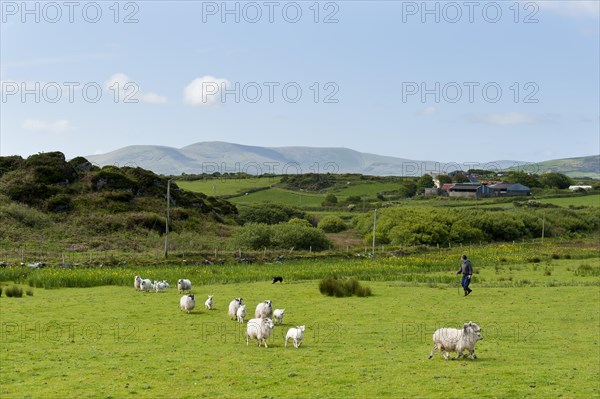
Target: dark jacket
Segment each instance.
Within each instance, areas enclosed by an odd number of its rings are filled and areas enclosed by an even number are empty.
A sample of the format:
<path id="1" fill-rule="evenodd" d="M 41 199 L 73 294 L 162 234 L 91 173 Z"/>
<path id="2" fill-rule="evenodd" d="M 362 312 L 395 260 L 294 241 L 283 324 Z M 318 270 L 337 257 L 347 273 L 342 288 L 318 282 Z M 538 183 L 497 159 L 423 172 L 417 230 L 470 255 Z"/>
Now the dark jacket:
<path id="1" fill-rule="evenodd" d="M 456 273 L 458 274 L 462 273 L 464 275 L 472 275 L 473 273 L 473 269 L 470 260 L 467 259 L 463 261 L 461 265 L 461 269 Z"/>

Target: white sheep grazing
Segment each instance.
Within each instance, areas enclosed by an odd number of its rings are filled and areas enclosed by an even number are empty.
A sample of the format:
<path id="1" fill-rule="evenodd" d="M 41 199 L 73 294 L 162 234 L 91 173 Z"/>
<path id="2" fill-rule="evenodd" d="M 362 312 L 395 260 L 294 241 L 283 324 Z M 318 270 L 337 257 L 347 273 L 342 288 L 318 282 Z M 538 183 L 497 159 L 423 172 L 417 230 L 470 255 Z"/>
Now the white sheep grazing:
<path id="1" fill-rule="evenodd" d="M 243 304 L 243 298 L 235 298 L 235 299 L 231 301 L 229 305 L 228 314 L 231 319 L 237 319 L 237 311 L 239 307 Z"/>
<path id="2" fill-rule="evenodd" d="M 290 328 L 287 333 L 286 335 L 285 342 L 285 347 L 287 347 L 288 340 L 292 338 L 294 345 L 294 347 L 298 349 L 302 342 L 304 335 L 305 327 L 304 325 L 302 326 L 298 326 L 295 328 Z"/>
<path id="3" fill-rule="evenodd" d="M 449 352 L 456 352 L 457 356 L 451 360 L 459 359 L 462 356 L 466 357 L 467 355 L 463 355 L 463 351 L 467 350 L 473 359 L 477 358 L 474 352 L 474 348 L 477 341 L 484 339 L 481 335 L 482 329 L 475 323 L 470 322 L 463 325 L 463 329 L 443 328 L 437 329 L 433 335 L 434 346 L 428 358 L 431 359 L 436 349 L 440 349 L 440 352 L 444 359 L 448 360 Z"/>
<path id="4" fill-rule="evenodd" d="M 236 312 L 237 320 L 238 322 L 242 324 L 244 323 L 244 319 L 246 316 L 246 305 L 240 305 Z"/>
<path id="5" fill-rule="evenodd" d="M 213 305 L 213 295 L 208 295 L 208 299 L 205 302 L 205 306 L 207 310 L 211 310 Z"/>
<path id="6" fill-rule="evenodd" d="M 263 342 L 266 348 L 268 348 L 267 341 L 271 334 L 274 328 L 274 324 L 272 320 L 268 318 L 256 318 L 248 321 L 247 328 L 247 347 L 249 344 L 249 338 L 256 339 L 259 347 L 260 347 Z"/>
<path id="7" fill-rule="evenodd" d="M 269 318 L 273 316 L 272 301 L 270 300 L 265 300 L 257 305 L 255 312 L 255 318 Z"/>
<path id="8" fill-rule="evenodd" d="M 134 288 L 137 290 L 141 290 L 141 285 L 142 279 L 141 277 L 136 275 L 134 279 Z"/>
<path id="9" fill-rule="evenodd" d="M 188 279 L 179 279 L 177 285 L 179 292 L 182 293 L 185 291 L 190 291 L 192 288 L 192 284 L 190 280 Z"/>
<path id="10" fill-rule="evenodd" d="M 163 283 L 165 288 L 170 288 L 170 284 L 165 280 L 163 280 L 162 283 Z"/>
<path id="11" fill-rule="evenodd" d="M 278 324 L 282 324 L 284 316 L 285 309 L 275 309 L 273 313 L 273 318 L 275 323 Z"/>
<path id="12" fill-rule="evenodd" d="M 187 311 L 188 315 L 195 307 L 195 303 L 194 294 L 189 294 L 182 296 L 180 300 L 180 309 L 183 311 Z"/>
<path id="13" fill-rule="evenodd" d="M 152 290 L 154 287 L 150 279 L 143 279 L 140 284 L 140 288 L 141 290 L 146 292 Z"/>

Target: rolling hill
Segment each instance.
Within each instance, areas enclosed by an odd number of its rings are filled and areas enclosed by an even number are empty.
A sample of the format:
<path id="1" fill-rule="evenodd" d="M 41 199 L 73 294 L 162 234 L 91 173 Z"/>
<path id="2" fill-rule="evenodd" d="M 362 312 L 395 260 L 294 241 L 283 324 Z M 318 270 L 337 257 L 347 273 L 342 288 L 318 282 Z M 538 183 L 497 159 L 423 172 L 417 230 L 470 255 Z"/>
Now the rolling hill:
<path id="1" fill-rule="evenodd" d="M 526 170 L 537 173 L 556 172 L 562 173 L 573 178 L 584 177 L 588 177 L 597 179 L 600 178 L 600 155 L 593 155 L 593 156 L 559 159 L 546 161 L 527 165 Z M 510 169 L 519 169 L 518 167 Z"/>
<path id="2" fill-rule="evenodd" d="M 267 147 L 251 146 L 222 142 L 200 142 L 179 149 L 165 146 L 129 146 L 104 154 L 86 156 L 88 160 L 100 166 L 110 165 L 121 166 L 138 166 L 159 174 L 170 175 L 209 173 L 218 172 L 243 172 L 251 174 L 292 174 L 316 172 L 321 173 L 355 173 L 379 176 L 419 176 L 425 173 L 438 172 L 446 173 L 457 169 L 482 168 L 504 169 L 525 164 L 527 162 L 500 160 L 478 165 L 462 165 L 458 163 L 444 163 L 392 157 L 360 152 L 345 148 L 293 147 Z"/>

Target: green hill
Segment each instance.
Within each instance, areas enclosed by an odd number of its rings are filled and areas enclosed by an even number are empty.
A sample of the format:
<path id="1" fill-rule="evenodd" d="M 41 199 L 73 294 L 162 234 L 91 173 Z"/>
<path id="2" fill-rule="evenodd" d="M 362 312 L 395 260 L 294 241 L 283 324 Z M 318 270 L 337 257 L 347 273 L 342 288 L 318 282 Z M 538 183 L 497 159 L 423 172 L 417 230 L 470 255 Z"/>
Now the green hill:
<path id="1" fill-rule="evenodd" d="M 3 224 L 0 234 L 0 244 L 11 247 L 39 242 L 41 246 L 52 246 L 56 249 L 140 249 L 156 247 L 165 231 L 166 217 L 166 198 L 168 179 L 141 168 L 108 166 L 101 168 L 94 166 L 84 158 L 79 157 L 67 162 L 60 151 L 33 155 L 26 159 L 19 157 L 0 157 L 0 214 Z M 213 231 L 218 223 L 237 213 L 237 209 L 229 202 L 202 194 L 182 190 L 173 182 L 170 189 L 170 230 L 175 234 L 184 234 L 194 231 Z"/>
<path id="2" fill-rule="evenodd" d="M 512 168 L 509 170 L 523 170 L 540 174 L 548 172 L 555 172 L 562 173 L 572 178 L 578 178 L 587 177 L 596 179 L 600 179 L 600 155 L 593 155 L 593 156 L 559 159 L 530 164 L 525 166 Z"/>

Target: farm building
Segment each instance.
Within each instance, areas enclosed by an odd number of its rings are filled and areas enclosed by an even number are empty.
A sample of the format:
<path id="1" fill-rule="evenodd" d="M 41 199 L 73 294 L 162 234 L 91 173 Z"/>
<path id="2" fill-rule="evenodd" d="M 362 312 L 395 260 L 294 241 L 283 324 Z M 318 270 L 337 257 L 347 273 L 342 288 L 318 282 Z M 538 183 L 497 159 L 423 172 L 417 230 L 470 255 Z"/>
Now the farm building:
<path id="1" fill-rule="evenodd" d="M 457 183 L 452 186 L 448 191 L 450 197 L 457 197 L 478 198 L 489 197 L 493 195 L 493 191 L 487 186 L 476 183 Z"/>
<path id="2" fill-rule="evenodd" d="M 526 196 L 531 194 L 530 188 L 519 183 L 499 183 L 488 186 L 493 191 L 495 196 Z"/>

